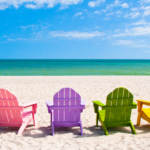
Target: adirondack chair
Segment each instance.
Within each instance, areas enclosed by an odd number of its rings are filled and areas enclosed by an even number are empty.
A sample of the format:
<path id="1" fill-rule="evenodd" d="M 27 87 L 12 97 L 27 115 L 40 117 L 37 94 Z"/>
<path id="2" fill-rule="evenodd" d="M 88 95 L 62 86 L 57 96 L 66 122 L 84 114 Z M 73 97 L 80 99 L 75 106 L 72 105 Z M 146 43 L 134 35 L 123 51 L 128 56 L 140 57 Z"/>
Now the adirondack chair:
<path id="1" fill-rule="evenodd" d="M 11 93 L 8 90 L 4 89 L 0 89 L 0 127 L 19 127 L 18 134 L 18 135 L 22 135 L 23 132 L 27 125 L 32 121 L 35 126 L 35 121 L 34 116 L 36 112 L 37 106 L 37 104 L 36 103 L 27 105 L 25 106 L 19 106 L 18 103 L 17 98 Z M 26 108 L 28 108 L 30 109 L 31 106 L 31 110 L 29 110 L 27 112 Z"/>
<path id="2" fill-rule="evenodd" d="M 105 105 L 99 101 L 93 101 L 95 113 L 96 113 L 96 126 L 98 126 L 98 121 L 100 121 L 104 130 L 105 135 L 108 135 L 108 130 L 106 129 L 110 127 L 125 126 L 130 126 L 133 134 L 136 134 L 135 128 L 130 119 L 131 114 L 131 110 L 134 108 L 136 108 L 136 103 L 133 102 L 133 95 L 125 88 L 119 87 L 121 88 L 117 88 L 108 95 L 107 98 L 106 105 Z M 103 108 L 100 110 L 99 110 L 99 106 Z"/>
<path id="3" fill-rule="evenodd" d="M 141 117 L 142 118 L 147 121 L 150 122 L 150 108 L 143 108 L 143 104 L 144 105 L 150 106 L 150 101 L 144 100 L 137 100 L 138 104 L 138 115 L 137 122 L 137 126 L 140 126 Z"/>
<path id="4" fill-rule="evenodd" d="M 80 119 L 80 114 L 83 110 L 85 107 L 86 106 L 81 104 L 81 99 L 80 95 L 73 90 L 74 89 L 68 88 L 62 88 L 61 90 L 54 95 L 53 100 L 53 105 L 51 105 L 48 101 L 47 104 L 48 112 L 50 113 L 51 119 L 51 123 L 52 135 L 54 135 L 54 128 L 57 127 L 67 127 L 80 126 L 81 134 L 81 135 L 83 134 L 82 123 Z"/>

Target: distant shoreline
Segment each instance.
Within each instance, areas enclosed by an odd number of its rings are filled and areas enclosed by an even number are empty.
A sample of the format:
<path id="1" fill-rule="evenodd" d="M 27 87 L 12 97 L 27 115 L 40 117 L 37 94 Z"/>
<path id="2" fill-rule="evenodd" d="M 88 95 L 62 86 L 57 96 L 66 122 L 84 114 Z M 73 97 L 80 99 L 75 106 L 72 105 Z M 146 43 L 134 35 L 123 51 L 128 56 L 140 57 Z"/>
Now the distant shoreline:
<path id="1" fill-rule="evenodd" d="M 85 59 L 84 58 L 78 59 L 77 58 L 69 59 L 71 58 L 67 59 L 68 58 L 64 59 L 66 58 L 62 59 L 52 58 L 53 59 L 45 58 L 35 58 L 37 59 L 33 58 L 4 58 L 6 59 L 0 58 L 0 62 L 2 60 L 53 60 L 51 61 L 56 60 L 69 60 L 67 61 L 72 60 L 76 60 L 74 61 L 78 60 L 76 61 L 81 60 L 85 61 L 84 60 L 86 61 L 87 60 L 92 60 L 90 61 L 94 60 L 92 61 L 97 60 L 134 60 L 132 61 L 137 60 L 150 60 L 150 59 L 139 59 L 141 58 L 137 59 L 133 59 L 135 58 L 131 59 L 124 58 L 122 59 L 123 58 L 117 59 L 108 59 L 110 58 L 102 59 L 93 58 Z"/>

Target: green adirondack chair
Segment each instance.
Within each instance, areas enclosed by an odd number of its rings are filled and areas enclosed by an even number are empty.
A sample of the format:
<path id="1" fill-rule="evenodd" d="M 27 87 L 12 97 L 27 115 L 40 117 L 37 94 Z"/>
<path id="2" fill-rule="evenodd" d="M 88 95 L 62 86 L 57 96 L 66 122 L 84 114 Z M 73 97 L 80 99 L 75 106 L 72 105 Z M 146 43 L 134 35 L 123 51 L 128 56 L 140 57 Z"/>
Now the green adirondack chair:
<path id="1" fill-rule="evenodd" d="M 107 98 L 106 105 L 105 105 L 99 101 L 93 101 L 95 113 L 96 113 L 96 126 L 98 126 L 98 121 L 100 121 L 105 134 L 106 135 L 108 135 L 108 131 L 107 128 L 122 126 L 130 126 L 133 134 L 136 134 L 135 128 L 133 124 L 130 119 L 131 115 L 131 111 L 132 109 L 137 107 L 136 103 L 133 102 L 133 96 L 126 88 L 120 87 L 121 88 L 117 88 L 108 95 Z M 99 105 L 102 109 L 100 111 L 99 109 Z"/>

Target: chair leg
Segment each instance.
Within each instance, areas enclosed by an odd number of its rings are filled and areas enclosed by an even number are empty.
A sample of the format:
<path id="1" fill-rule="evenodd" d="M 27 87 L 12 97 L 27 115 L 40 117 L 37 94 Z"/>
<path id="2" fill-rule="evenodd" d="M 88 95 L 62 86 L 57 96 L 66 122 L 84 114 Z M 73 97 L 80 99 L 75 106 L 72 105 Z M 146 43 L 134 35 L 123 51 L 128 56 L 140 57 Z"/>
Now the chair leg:
<path id="1" fill-rule="evenodd" d="M 35 117 L 33 113 L 32 112 L 33 124 L 35 127 Z"/>
<path id="2" fill-rule="evenodd" d="M 35 129 L 39 128 L 38 127 L 35 117 L 35 115 L 36 114 L 32 113 L 32 117 L 33 121 L 32 119 L 34 128 Z"/>
<path id="3" fill-rule="evenodd" d="M 102 122 L 101 122 L 103 130 L 104 130 L 105 135 L 109 135 L 108 132 L 106 125 Z"/>
<path id="4" fill-rule="evenodd" d="M 132 122 L 130 122 L 130 127 L 132 131 L 133 134 L 136 134 L 136 131 L 134 126 Z"/>
<path id="5" fill-rule="evenodd" d="M 97 112 L 96 119 L 96 127 L 98 127 L 98 122 L 99 116 Z"/>
<path id="6" fill-rule="evenodd" d="M 21 136 L 24 130 L 28 124 L 28 122 L 24 122 L 19 129 L 17 134 L 20 136 L 20 134 Z"/>
<path id="7" fill-rule="evenodd" d="M 54 125 L 53 124 L 51 125 L 52 137 L 54 134 Z"/>
<path id="8" fill-rule="evenodd" d="M 137 126 L 140 126 L 141 118 L 141 113 L 139 111 L 137 119 Z"/>
<path id="9" fill-rule="evenodd" d="M 81 137 L 83 135 L 83 131 L 82 124 L 81 122 L 80 125 Z"/>

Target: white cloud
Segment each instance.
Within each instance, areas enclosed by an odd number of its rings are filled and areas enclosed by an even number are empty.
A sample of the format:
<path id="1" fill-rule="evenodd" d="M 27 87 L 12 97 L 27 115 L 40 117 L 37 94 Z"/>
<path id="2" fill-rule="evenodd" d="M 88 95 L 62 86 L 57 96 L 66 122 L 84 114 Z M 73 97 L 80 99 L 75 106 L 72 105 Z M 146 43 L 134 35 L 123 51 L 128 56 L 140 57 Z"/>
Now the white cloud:
<path id="1" fill-rule="evenodd" d="M 59 5 L 66 7 L 64 6 L 75 5 L 83 1 L 84 0 L 0 0 L 0 10 L 6 9 L 7 8 L 11 6 L 15 7 L 16 8 L 17 8 L 23 5 L 27 8 L 33 9 L 37 9 L 45 6 L 48 8 L 51 8 L 58 4 L 61 4 Z"/>
<path id="2" fill-rule="evenodd" d="M 129 14 L 129 17 L 134 18 L 138 18 L 136 17 L 140 16 L 140 13 L 138 12 L 133 12 Z"/>
<path id="3" fill-rule="evenodd" d="M 102 37 L 106 35 L 102 32 L 96 31 L 98 30 L 90 32 L 73 31 L 51 31 L 48 29 L 39 29 L 35 31 L 30 34 L 26 37 L 20 35 L 16 36 L 8 35 L 3 38 L 7 41 L 26 41 L 24 40 L 29 41 L 39 41 L 50 40 L 51 38 L 55 38 L 72 39 L 90 39 L 100 37 Z M 32 28 L 32 24 L 31 26 L 24 27 L 26 26 L 21 27 L 21 29 L 25 29 L 26 30 Z"/>
<path id="4" fill-rule="evenodd" d="M 142 8 L 144 11 L 144 16 L 149 16 L 150 14 L 150 6 L 145 6 L 147 7 L 142 7 Z"/>
<path id="5" fill-rule="evenodd" d="M 24 30 L 28 30 L 26 29 L 31 30 L 39 30 L 37 29 L 42 28 L 41 25 L 31 24 L 30 25 L 20 26 L 20 29 Z"/>
<path id="6" fill-rule="evenodd" d="M 119 10 L 114 13 L 118 16 L 120 16 L 122 13 L 122 11 Z"/>
<path id="7" fill-rule="evenodd" d="M 0 10 L 4 10 L 9 7 L 5 5 L 0 5 Z"/>
<path id="8" fill-rule="evenodd" d="M 132 12 L 130 12 L 130 13 L 125 15 L 126 18 L 132 18 L 132 19 L 136 18 L 140 16 L 140 12 L 136 11 Z"/>
<path id="9" fill-rule="evenodd" d="M 106 16 L 110 16 L 114 15 L 115 12 L 110 12 L 106 14 Z"/>
<path id="10" fill-rule="evenodd" d="M 150 0 L 144 0 L 145 3 L 150 3 Z"/>
<path id="11" fill-rule="evenodd" d="M 115 7 L 120 6 L 120 1 L 119 0 L 115 0 L 114 3 L 111 4 L 107 6 L 107 9 L 111 8 L 110 9 Z"/>
<path id="12" fill-rule="evenodd" d="M 19 41 L 27 41 L 32 39 L 19 37 L 17 38 L 9 38 L 6 40 L 12 42 Z"/>
<path id="13" fill-rule="evenodd" d="M 90 1 L 88 4 L 89 7 L 95 7 L 99 5 L 100 5 L 100 4 L 105 2 L 105 0 L 97 0 L 93 1 Z"/>
<path id="14" fill-rule="evenodd" d="M 108 5 L 107 6 L 103 11 L 106 12 L 111 10 L 117 7 L 125 8 L 129 8 L 129 7 L 128 3 L 123 3 L 119 0 L 114 0 L 114 2 Z"/>
<path id="15" fill-rule="evenodd" d="M 123 8 L 129 8 L 129 5 L 126 3 L 122 3 L 121 6 Z"/>
<path id="16" fill-rule="evenodd" d="M 76 17 L 81 16 L 84 14 L 81 12 L 77 12 L 74 16 Z"/>
<path id="17" fill-rule="evenodd" d="M 132 10 L 130 11 L 138 11 L 140 9 L 136 7 L 134 7 L 130 9 Z"/>
<path id="18" fill-rule="evenodd" d="M 26 4 L 26 6 L 25 4 L 26 8 L 35 9 L 39 8 L 37 5 L 33 4 Z"/>
<path id="19" fill-rule="evenodd" d="M 120 46 L 124 46 L 138 48 L 150 48 L 150 45 L 143 41 L 137 40 L 117 40 L 112 44 Z"/>
<path id="20" fill-rule="evenodd" d="M 95 9 L 94 14 L 101 14 L 101 12 L 97 10 L 96 11 Z"/>
<path id="21" fill-rule="evenodd" d="M 140 3 L 144 4 L 145 3 L 150 3 L 150 0 L 140 0 Z"/>
<path id="22" fill-rule="evenodd" d="M 135 26 L 144 25 L 148 25 L 149 23 L 144 20 L 140 20 L 138 21 L 131 24 L 131 25 Z"/>
<path id="23" fill-rule="evenodd" d="M 59 37 L 70 38 L 83 39 L 87 39 L 96 37 L 100 37 L 104 35 L 104 33 L 98 31 L 90 32 L 86 32 L 72 31 L 67 32 L 63 31 L 55 31 L 48 33 L 51 35 L 49 36 L 55 37 Z"/>
<path id="24" fill-rule="evenodd" d="M 150 25 L 145 25 L 147 26 L 139 26 L 128 29 L 127 28 L 124 32 L 113 35 L 114 37 L 118 37 L 131 36 L 150 36 Z"/>
<path id="25" fill-rule="evenodd" d="M 134 42 L 131 40 L 117 40 L 115 43 L 115 45 L 132 45 Z"/>
<path id="26" fill-rule="evenodd" d="M 115 4 L 116 6 L 120 4 L 120 1 L 119 0 L 115 0 L 114 2 L 114 6 Z"/>
<path id="27" fill-rule="evenodd" d="M 149 16 L 150 14 L 150 9 L 145 11 L 144 12 L 144 16 Z"/>

